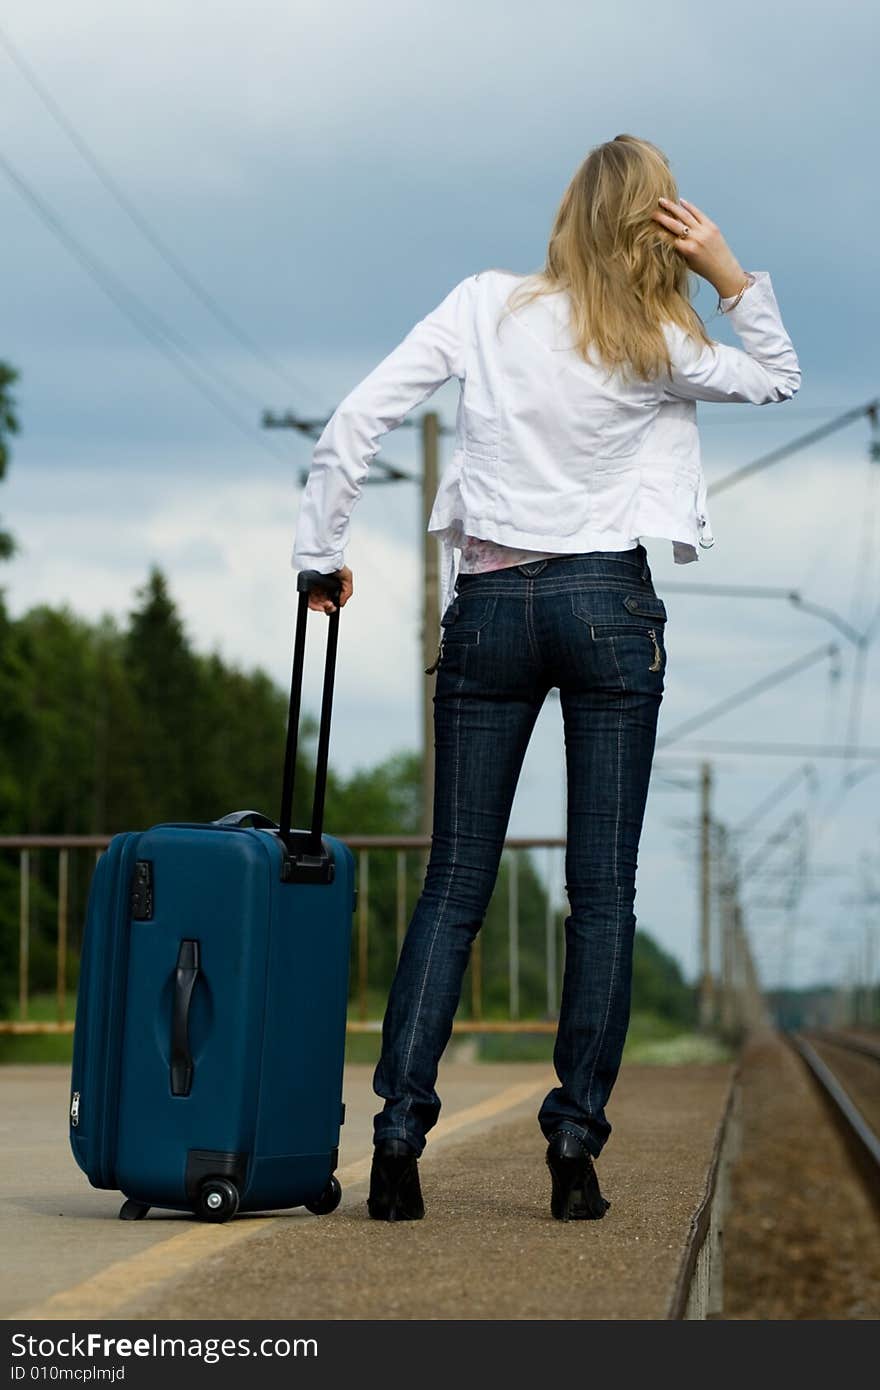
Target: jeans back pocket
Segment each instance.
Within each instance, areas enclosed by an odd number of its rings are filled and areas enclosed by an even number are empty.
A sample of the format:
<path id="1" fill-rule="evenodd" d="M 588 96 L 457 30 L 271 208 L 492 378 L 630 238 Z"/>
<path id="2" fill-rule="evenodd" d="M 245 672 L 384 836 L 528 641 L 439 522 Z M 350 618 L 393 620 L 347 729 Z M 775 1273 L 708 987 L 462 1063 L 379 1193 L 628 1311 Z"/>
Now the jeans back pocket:
<path id="1" fill-rule="evenodd" d="M 442 643 L 459 643 L 474 644 L 479 642 L 481 633 L 493 616 L 497 603 L 498 594 L 482 595 L 475 591 L 468 591 L 458 594 L 449 606 L 441 619 L 443 630 Z"/>
<path id="2" fill-rule="evenodd" d="M 595 589 L 571 594 L 571 613 L 588 627 L 599 667 L 606 674 L 616 679 L 623 688 L 634 688 L 642 672 L 662 676 L 665 669 L 665 626 L 668 616 L 664 601 L 655 594 Z"/>

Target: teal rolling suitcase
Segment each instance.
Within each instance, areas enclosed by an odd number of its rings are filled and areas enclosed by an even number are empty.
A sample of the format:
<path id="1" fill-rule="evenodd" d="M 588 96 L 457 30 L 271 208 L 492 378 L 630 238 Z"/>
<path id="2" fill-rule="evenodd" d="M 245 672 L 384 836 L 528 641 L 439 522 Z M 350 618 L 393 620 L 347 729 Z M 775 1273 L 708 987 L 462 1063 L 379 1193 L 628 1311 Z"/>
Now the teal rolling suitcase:
<path id="1" fill-rule="evenodd" d="M 153 1206 L 192 1212 L 206 1221 L 225 1221 L 238 1212 L 303 1206 L 321 1215 L 334 1209 L 340 1198 L 337 1167 L 352 919 L 356 895 L 354 855 L 340 839 L 322 833 L 339 610 L 329 620 L 311 830 L 290 830 L 309 588 L 318 582 L 338 595 L 338 582 L 310 570 L 298 574 L 298 604 L 280 827 L 258 812 L 237 812 L 209 824 L 160 824 L 146 830 L 117 834 L 97 863 L 89 896 L 76 1013 L 69 1136 L 74 1156 L 95 1187 L 119 1190 L 126 1198 L 119 1216 L 138 1220 Z"/>

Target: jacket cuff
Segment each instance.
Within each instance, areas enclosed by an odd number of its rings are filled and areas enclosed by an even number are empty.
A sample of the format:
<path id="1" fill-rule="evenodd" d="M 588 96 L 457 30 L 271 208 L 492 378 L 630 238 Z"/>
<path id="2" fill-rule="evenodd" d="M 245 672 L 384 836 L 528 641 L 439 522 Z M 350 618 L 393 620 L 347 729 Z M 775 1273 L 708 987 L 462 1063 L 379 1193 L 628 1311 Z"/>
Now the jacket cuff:
<path id="1" fill-rule="evenodd" d="M 330 556 L 324 555 L 311 556 L 294 551 L 291 560 L 292 567 L 298 571 L 313 570 L 323 574 L 329 574 L 340 570 L 344 564 L 344 554 L 340 551 Z"/>

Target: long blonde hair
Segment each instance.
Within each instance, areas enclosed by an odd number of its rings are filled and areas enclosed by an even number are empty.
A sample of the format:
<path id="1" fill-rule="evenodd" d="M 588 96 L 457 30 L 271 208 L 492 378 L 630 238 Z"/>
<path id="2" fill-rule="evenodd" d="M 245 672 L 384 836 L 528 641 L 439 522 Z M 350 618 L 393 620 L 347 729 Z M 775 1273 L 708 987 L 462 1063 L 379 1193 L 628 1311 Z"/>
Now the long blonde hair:
<path id="1" fill-rule="evenodd" d="M 572 178 L 559 205 L 552 228 L 544 269 L 526 277 L 508 297 L 506 313 L 523 306 L 543 294 L 567 290 L 571 307 L 571 329 L 576 349 L 589 364 L 591 345 L 609 372 L 651 380 L 664 368 L 671 371 L 668 347 L 661 325 L 669 319 L 710 347 L 714 343 L 690 300 L 689 267 L 675 247 L 675 235 L 651 217 L 661 195 L 677 201 L 677 186 L 665 154 L 649 141 L 621 133 L 612 140 L 593 147 Z"/>

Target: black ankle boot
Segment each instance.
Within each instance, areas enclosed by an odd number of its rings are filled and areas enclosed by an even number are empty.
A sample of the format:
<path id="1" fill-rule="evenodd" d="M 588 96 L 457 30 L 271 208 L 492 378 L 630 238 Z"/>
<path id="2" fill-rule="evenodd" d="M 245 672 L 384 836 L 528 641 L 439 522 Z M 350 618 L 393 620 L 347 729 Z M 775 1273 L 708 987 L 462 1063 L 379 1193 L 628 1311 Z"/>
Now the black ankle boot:
<path id="1" fill-rule="evenodd" d="M 374 1148 L 367 1209 L 371 1218 L 390 1221 L 423 1219 L 425 1212 L 418 1172 L 418 1154 L 405 1140 L 388 1139 L 377 1142 Z"/>
<path id="2" fill-rule="evenodd" d="M 556 1131 L 549 1139 L 546 1160 L 552 1179 L 551 1208 L 552 1217 L 559 1220 L 595 1220 L 603 1217 L 610 1204 L 601 1194 L 591 1155 L 583 1142 L 575 1135 L 566 1131 Z"/>

